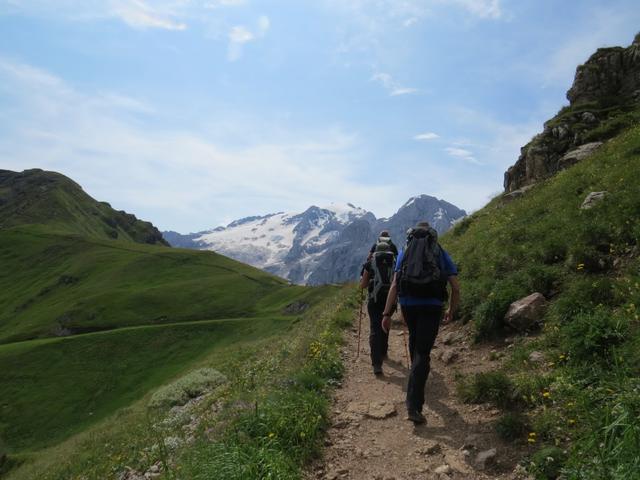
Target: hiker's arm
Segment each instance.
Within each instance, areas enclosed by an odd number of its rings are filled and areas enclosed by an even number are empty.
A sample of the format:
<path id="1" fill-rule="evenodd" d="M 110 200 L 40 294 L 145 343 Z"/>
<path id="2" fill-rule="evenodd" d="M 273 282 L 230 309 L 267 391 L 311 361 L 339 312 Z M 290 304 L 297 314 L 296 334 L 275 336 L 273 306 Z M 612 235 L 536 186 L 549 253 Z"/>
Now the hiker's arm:
<path id="1" fill-rule="evenodd" d="M 396 307 L 397 299 L 397 273 L 396 273 L 391 284 L 389 292 L 387 298 L 384 311 L 383 312 L 382 327 L 386 334 L 389 332 L 391 317 Z"/>
<path id="2" fill-rule="evenodd" d="M 368 287 L 370 278 L 369 271 L 365 269 L 362 275 L 360 282 L 360 288 L 364 289 Z"/>
<path id="3" fill-rule="evenodd" d="M 453 275 L 448 278 L 448 281 L 451 287 L 451 294 L 449 302 L 449 306 L 443 320 L 443 323 L 449 322 L 452 319 L 456 312 L 458 307 L 460 296 L 460 287 L 459 282 L 457 276 Z"/>

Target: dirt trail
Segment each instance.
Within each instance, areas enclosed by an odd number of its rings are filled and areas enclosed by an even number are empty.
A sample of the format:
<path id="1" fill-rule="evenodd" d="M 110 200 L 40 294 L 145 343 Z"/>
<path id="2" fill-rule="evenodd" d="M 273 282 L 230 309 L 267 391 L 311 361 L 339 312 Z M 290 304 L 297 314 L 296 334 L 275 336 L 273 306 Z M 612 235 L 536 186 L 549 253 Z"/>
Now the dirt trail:
<path id="1" fill-rule="evenodd" d="M 369 331 L 367 314 L 363 312 L 360 355 L 356 360 L 357 338 L 357 320 L 348 335 L 348 342 L 343 351 L 346 368 L 345 379 L 333 398 L 331 426 L 327 436 L 324 459 L 311 466 L 307 478 L 329 480 L 348 479 L 352 480 L 467 479 L 498 479 L 511 480 L 527 478 L 516 465 L 522 454 L 517 448 L 502 441 L 495 432 L 493 424 L 501 412 L 487 405 L 467 405 L 460 402 L 455 395 L 455 372 L 467 373 L 496 368 L 497 362 L 489 360 L 492 347 L 472 345 L 459 323 L 442 326 L 431 357 L 431 373 L 427 384 L 425 409 L 426 425 L 416 426 L 406 419 L 404 404 L 407 357 L 405 346 L 406 330 L 401 320 L 395 317 L 389 339 L 389 358 L 383 366 L 384 376 L 374 377 L 370 362 L 368 340 Z M 483 453 L 490 457 L 483 466 L 481 457 Z M 492 457 L 490 449 L 496 449 Z"/>

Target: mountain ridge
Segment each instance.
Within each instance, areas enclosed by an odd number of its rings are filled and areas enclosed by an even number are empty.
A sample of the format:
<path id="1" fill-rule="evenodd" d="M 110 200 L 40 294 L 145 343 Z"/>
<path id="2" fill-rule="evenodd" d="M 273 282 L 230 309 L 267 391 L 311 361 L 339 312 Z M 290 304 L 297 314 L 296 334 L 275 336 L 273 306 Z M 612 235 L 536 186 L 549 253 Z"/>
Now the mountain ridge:
<path id="1" fill-rule="evenodd" d="M 163 232 L 164 238 L 174 247 L 211 250 L 265 270 L 287 279 L 293 283 L 301 283 L 313 285 L 350 281 L 356 278 L 370 246 L 375 240 L 381 230 L 388 230 L 398 244 L 402 244 L 407 228 L 422 220 L 428 220 L 440 234 L 446 232 L 455 221 L 465 216 L 466 212 L 450 203 L 425 194 L 409 198 L 392 217 L 378 219 L 373 213 L 349 203 L 333 203 L 325 207 L 311 206 L 301 213 L 288 213 L 282 212 L 251 216 L 231 222 L 226 226 L 184 235 L 171 231 Z"/>

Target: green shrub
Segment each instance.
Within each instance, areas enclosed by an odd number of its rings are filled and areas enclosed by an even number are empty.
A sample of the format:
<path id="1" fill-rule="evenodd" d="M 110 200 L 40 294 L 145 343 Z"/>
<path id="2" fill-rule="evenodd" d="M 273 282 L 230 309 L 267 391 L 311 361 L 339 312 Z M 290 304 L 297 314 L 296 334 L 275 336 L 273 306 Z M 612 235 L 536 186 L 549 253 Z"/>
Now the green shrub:
<path id="1" fill-rule="evenodd" d="M 514 395 L 523 405 L 534 406 L 539 405 L 542 401 L 542 394 L 545 389 L 550 383 L 549 379 L 544 376 L 527 371 L 512 377 Z"/>
<path id="2" fill-rule="evenodd" d="M 575 316 L 583 312 L 592 311 L 598 304 L 609 305 L 615 300 L 614 287 L 612 282 L 609 278 L 575 277 L 567 284 L 561 296 L 550 306 L 549 315 L 555 320 L 560 323 L 564 323 L 568 322 Z"/>
<path id="3" fill-rule="evenodd" d="M 208 444 L 185 462 L 182 477 L 194 480 L 208 480 L 214 478 L 233 480 L 259 479 L 286 480 L 299 478 L 298 467 L 289 459 L 287 455 L 276 447 L 270 442 L 261 443 L 246 441 L 242 442 L 217 442 Z"/>
<path id="4" fill-rule="evenodd" d="M 513 441 L 525 436 L 529 429 L 527 419 L 522 414 L 509 412 L 502 416 L 496 423 L 495 427 L 497 432 L 502 439 L 506 441 Z"/>
<path id="5" fill-rule="evenodd" d="M 506 279 L 496 283 L 486 299 L 477 307 L 474 313 L 476 339 L 492 337 L 504 327 L 504 317 L 511 303 L 529 293 L 526 287 L 518 284 L 512 279 Z"/>
<path id="6" fill-rule="evenodd" d="M 6 446 L 3 441 L 1 437 L 0 438 L 0 471 L 1 473 L 3 467 L 7 460 L 7 454 L 8 454 Z"/>
<path id="7" fill-rule="evenodd" d="M 563 327 L 564 341 L 571 360 L 575 363 L 580 362 L 589 362 L 601 360 L 606 361 L 610 360 L 611 355 L 617 346 L 624 342 L 628 331 L 628 322 L 622 317 L 603 307 L 598 307 L 592 312 L 586 312 L 576 315 L 571 322 Z"/>
<path id="8" fill-rule="evenodd" d="M 216 370 L 209 368 L 202 368 L 191 372 L 172 383 L 162 387 L 155 392 L 151 398 L 148 405 L 152 408 L 170 407 L 178 405 L 184 405 L 191 399 L 202 395 L 215 389 L 223 384 L 227 381 L 225 376 Z"/>
<path id="9" fill-rule="evenodd" d="M 479 373 L 468 379 L 462 378 L 458 380 L 457 387 L 457 393 L 462 400 L 467 403 L 481 403 L 490 402 L 500 407 L 507 407 L 513 405 L 515 399 L 513 386 L 512 382 L 506 374 L 501 371 Z"/>
<path id="10" fill-rule="evenodd" d="M 535 475 L 536 479 L 545 480 L 552 480 L 557 478 L 560 474 L 563 465 L 566 460 L 566 454 L 560 449 L 556 447 L 543 447 L 532 456 L 529 471 Z"/>
<path id="11" fill-rule="evenodd" d="M 300 463 L 314 455 L 318 450 L 322 433 L 326 427 L 326 417 L 328 409 L 328 403 L 326 399 L 315 392 L 297 388 L 282 391 L 267 399 L 265 403 L 259 404 L 256 412 L 248 412 L 240 417 L 236 424 L 236 430 L 251 440 L 263 444 L 267 441 Z"/>

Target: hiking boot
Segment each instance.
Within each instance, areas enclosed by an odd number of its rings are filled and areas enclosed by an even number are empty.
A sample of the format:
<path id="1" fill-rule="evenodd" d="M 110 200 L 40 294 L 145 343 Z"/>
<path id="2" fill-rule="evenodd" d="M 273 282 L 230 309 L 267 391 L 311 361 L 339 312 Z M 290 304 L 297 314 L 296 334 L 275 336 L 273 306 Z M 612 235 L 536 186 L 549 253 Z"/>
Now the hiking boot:
<path id="1" fill-rule="evenodd" d="M 373 368 L 373 373 L 376 375 L 382 375 L 383 373 L 382 366 L 380 365 L 374 365 Z"/>
<path id="2" fill-rule="evenodd" d="M 426 419 L 422 413 L 416 410 L 408 410 L 408 412 L 407 419 L 411 421 L 415 424 L 422 424 L 426 423 Z"/>

